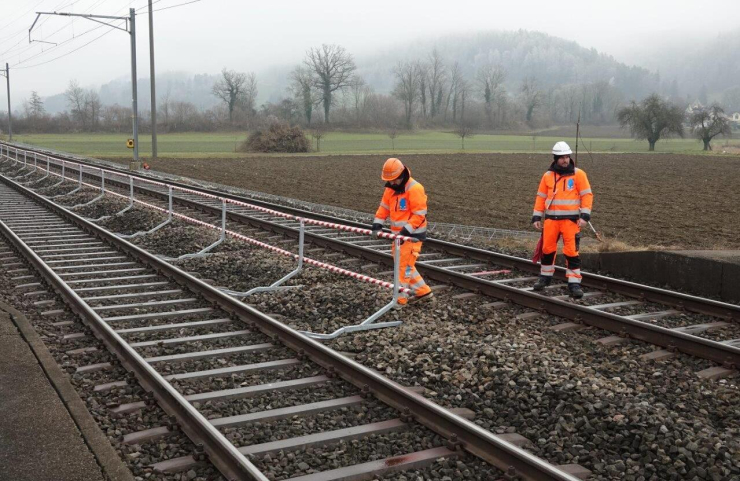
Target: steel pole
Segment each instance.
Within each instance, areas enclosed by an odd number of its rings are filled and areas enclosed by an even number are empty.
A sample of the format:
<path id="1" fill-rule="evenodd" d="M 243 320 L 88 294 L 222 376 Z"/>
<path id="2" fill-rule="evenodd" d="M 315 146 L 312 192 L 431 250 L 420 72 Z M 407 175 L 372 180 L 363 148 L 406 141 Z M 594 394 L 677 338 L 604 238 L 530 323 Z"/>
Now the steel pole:
<path id="1" fill-rule="evenodd" d="M 133 127 L 134 148 L 133 155 L 133 161 L 130 167 L 133 170 L 138 170 L 139 155 L 138 128 L 137 72 L 136 67 L 136 46 L 135 23 L 135 9 L 130 7 L 130 30 L 129 32 L 131 40 L 131 62 L 132 84 L 132 105 Z"/>
<path id="2" fill-rule="evenodd" d="M 6 62 L 5 77 L 6 75 L 7 87 L 8 112 L 8 123 L 9 141 L 12 141 L 12 132 L 11 109 L 10 89 L 9 70 L 9 64 Z"/>
<path id="3" fill-rule="evenodd" d="M 156 105 L 155 82 L 155 69 L 154 50 L 153 27 L 153 19 L 152 0 L 148 0 L 149 14 L 149 35 L 150 57 L 150 76 L 151 98 L 151 118 L 152 140 L 152 158 L 157 159 L 157 124 Z"/>

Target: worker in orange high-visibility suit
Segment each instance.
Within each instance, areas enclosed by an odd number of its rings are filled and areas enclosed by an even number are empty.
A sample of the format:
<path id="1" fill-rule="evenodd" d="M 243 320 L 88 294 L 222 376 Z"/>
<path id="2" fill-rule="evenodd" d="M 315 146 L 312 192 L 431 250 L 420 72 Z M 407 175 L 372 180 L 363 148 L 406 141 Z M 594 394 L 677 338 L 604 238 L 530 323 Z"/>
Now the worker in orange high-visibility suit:
<path id="1" fill-rule="evenodd" d="M 399 159 L 391 158 L 384 163 L 381 178 L 386 182 L 383 196 L 371 228 L 376 235 L 382 231 L 384 221 L 390 216 L 390 225 L 392 233 L 419 239 L 415 242 L 408 241 L 401 243 L 400 250 L 399 268 L 400 274 L 400 286 L 410 288 L 414 295 L 410 298 L 405 294 L 401 294 L 398 300 L 399 306 L 405 306 L 408 302 L 413 303 L 417 301 L 431 299 L 433 294 L 430 288 L 424 281 L 416 269 L 415 264 L 422 248 L 422 243 L 426 238 L 427 222 L 426 218 L 427 210 L 427 198 L 423 186 L 410 176 L 410 171 Z M 394 247 L 393 256 L 397 255 Z"/>
<path id="2" fill-rule="evenodd" d="M 555 258 L 559 236 L 563 237 L 563 252 L 566 258 L 566 273 L 570 297 L 577 299 L 582 298 L 580 259 L 578 251 L 580 240 L 580 227 L 587 224 L 590 220 L 593 200 L 592 190 L 585 172 L 575 167 L 574 161 L 569 156 L 573 153 L 567 143 L 561 141 L 556 143 L 552 151 L 554 159 L 550 167 L 541 180 L 535 202 L 532 222 L 535 228 L 543 229 L 541 269 L 539 278 L 532 290 L 540 291 L 550 284 L 555 270 Z"/>

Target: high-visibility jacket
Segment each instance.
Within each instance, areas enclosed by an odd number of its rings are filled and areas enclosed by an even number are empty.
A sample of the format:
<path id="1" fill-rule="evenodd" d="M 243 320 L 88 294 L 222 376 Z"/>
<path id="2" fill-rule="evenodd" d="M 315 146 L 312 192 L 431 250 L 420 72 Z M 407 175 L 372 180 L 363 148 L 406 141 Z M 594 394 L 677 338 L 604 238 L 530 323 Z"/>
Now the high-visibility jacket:
<path id="1" fill-rule="evenodd" d="M 389 187 L 385 188 L 383 196 L 373 222 L 381 224 L 390 216 L 390 228 L 395 233 L 399 233 L 404 227 L 414 237 L 422 240 L 426 240 L 427 222 L 426 218 L 427 210 L 427 198 L 423 186 L 410 176 L 402 192 L 398 192 Z"/>
<path id="2" fill-rule="evenodd" d="M 593 193 L 586 174 L 583 170 L 574 167 L 568 171 L 562 174 L 555 172 L 552 167 L 542 177 L 535 200 L 533 215 L 533 221 L 542 220 L 543 216 L 548 219 L 566 219 L 577 220 L 579 217 L 589 221 L 593 202 Z"/>

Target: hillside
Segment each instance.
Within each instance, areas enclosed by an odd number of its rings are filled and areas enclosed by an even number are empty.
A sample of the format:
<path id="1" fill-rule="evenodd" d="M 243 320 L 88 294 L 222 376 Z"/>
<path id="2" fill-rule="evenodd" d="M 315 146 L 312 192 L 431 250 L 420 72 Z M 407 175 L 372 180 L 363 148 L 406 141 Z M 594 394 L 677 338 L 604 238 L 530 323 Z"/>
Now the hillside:
<path id="1" fill-rule="evenodd" d="M 523 77 L 535 77 L 540 86 L 545 87 L 573 83 L 588 83 L 598 81 L 609 81 L 629 98 L 639 98 L 654 90 L 657 84 L 656 76 L 643 68 L 628 66 L 605 54 L 544 33 L 520 30 L 515 32 L 487 32 L 420 40 L 369 56 L 355 57 L 359 75 L 378 92 L 387 93 L 392 89 L 394 81 L 393 69 L 400 61 L 426 60 L 435 48 L 448 65 L 458 62 L 462 72 L 471 81 L 480 66 L 489 63 L 501 65 L 507 71 L 506 88 L 515 92 Z M 218 103 L 211 93 L 211 87 L 218 77 L 218 73 L 196 74 L 181 72 L 165 72 L 157 76 L 157 90 L 160 100 L 169 93 L 171 101 L 188 101 L 200 108 L 208 108 Z M 259 89 L 258 104 L 283 98 L 293 65 L 277 65 L 257 73 Z M 128 78 L 119 78 L 97 88 L 103 104 L 130 105 L 130 84 Z M 47 111 L 54 113 L 67 109 L 63 92 L 45 99 Z M 144 111 L 149 104 L 149 78 L 139 78 L 139 104 Z"/>

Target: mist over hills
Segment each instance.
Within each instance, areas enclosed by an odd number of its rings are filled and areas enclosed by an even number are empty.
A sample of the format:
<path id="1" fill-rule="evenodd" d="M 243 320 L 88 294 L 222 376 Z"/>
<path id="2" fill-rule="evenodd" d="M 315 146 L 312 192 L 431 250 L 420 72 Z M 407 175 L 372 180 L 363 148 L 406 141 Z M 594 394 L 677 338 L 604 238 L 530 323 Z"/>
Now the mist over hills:
<path id="1" fill-rule="evenodd" d="M 639 66 L 624 64 L 609 55 L 545 33 L 521 30 L 512 32 L 494 31 L 421 39 L 371 55 L 355 56 L 358 74 L 378 93 L 387 93 L 392 90 L 395 80 L 393 69 L 400 62 L 426 60 L 435 48 L 449 67 L 456 61 L 464 76 L 472 82 L 478 69 L 485 64 L 501 65 L 506 71 L 505 88 L 511 93 L 516 93 L 523 79 L 527 77 L 536 79 L 539 87 L 545 90 L 558 85 L 581 84 L 606 81 L 622 93 L 624 100 L 640 99 L 653 92 L 697 98 L 702 89 L 711 97 L 719 99 L 724 90 L 740 84 L 740 32 L 724 35 L 709 43 L 691 46 L 691 52 L 666 47 L 643 56 Z M 159 103 L 168 95 L 170 100 L 190 102 L 201 110 L 216 106 L 219 102 L 211 92 L 212 85 L 221 75 L 217 73 L 162 72 L 157 75 L 157 94 Z M 256 72 L 259 92 L 257 105 L 286 98 L 290 72 L 296 65 L 276 65 L 268 69 Z M 103 104 L 130 106 L 130 81 L 126 76 L 92 88 L 98 92 Z M 44 98 L 46 110 L 51 113 L 67 110 L 68 106 L 63 93 Z M 148 110 L 150 103 L 149 78 L 143 77 L 138 80 L 140 112 Z"/>

